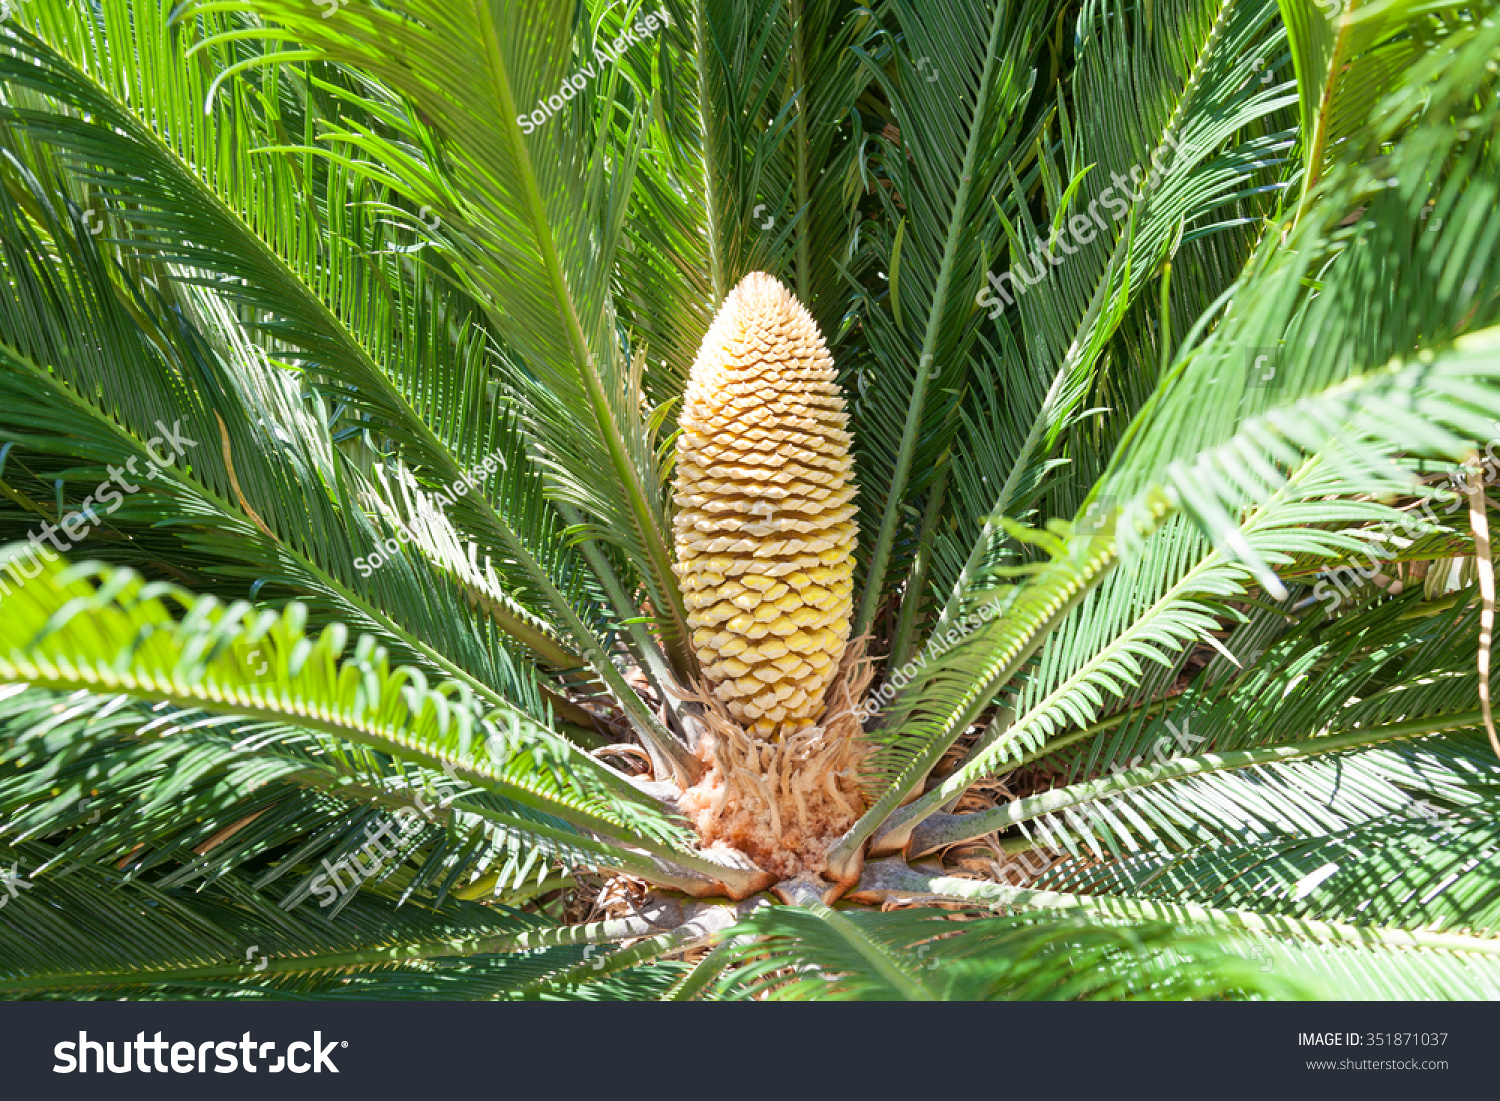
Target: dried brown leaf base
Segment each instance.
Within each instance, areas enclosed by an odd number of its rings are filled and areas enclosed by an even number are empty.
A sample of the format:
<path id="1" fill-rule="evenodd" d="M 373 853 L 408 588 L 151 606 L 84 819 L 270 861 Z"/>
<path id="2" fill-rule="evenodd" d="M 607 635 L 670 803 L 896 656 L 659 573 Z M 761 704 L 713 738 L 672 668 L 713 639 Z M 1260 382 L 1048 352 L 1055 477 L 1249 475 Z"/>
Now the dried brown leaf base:
<path id="1" fill-rule="evenodd" d="M 700 780 L 683 793 L 678 806 L 696 828 L 705 846 L 737 849 L 780 880 L 824 873 L 828 848 L 861 816 L 867 805 L 860 784 L 860 771 L 869 750 L 854 708 L 873 676 L 860 644 L 851 645 L 828 692 L 828 705 L 820 723 L 773 742 L 744 729 L 704 684 L 683 698 L 702 706 L 705 729 L 697 751 L 706 768 Z"/>

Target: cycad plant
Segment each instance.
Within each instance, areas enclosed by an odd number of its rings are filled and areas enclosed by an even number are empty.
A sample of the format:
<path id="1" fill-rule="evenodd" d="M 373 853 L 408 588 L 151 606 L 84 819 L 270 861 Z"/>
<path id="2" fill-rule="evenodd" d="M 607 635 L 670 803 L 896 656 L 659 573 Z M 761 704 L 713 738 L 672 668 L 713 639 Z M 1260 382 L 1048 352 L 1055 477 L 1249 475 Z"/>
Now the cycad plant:
<path id="1" fill-rule="evenodd" d="M 23 997 L 1387 997 L 1492 997 L 1500 992 L 1500 774 L 1489 697 L 1494 588 L 1486 512 L 1500 444 L 1500 29 L 1487 5 L 1236 0 L 664 0 L 656 7 L 588 0 L 27 0 L 0 23 L 0 496 L 0 992 Z"/>

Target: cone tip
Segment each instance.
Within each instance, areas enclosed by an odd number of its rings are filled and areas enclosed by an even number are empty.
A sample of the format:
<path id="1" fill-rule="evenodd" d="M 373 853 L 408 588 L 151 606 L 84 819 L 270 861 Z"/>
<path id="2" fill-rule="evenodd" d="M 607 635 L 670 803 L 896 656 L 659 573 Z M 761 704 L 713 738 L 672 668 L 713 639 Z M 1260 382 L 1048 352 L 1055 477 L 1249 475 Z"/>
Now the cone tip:
<path id="1" fill-rule="evenodd" d="M 788 288 L 775 276 L 763 271 L 754 271 L 745 275 L 733 289 L 728 297 L 748 306 L 760 305 L 769 302 L 778 305 L 789 305 L 796 302 L 796 298 Z"/>

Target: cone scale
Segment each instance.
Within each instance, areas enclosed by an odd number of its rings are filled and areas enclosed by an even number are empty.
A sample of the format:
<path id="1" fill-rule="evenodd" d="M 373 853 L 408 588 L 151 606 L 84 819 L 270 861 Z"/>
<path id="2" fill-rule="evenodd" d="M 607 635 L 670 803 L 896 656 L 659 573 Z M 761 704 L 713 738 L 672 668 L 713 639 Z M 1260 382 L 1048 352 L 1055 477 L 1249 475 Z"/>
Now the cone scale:
<path id="1" fill-rule="evenodd" d="M 751 273 L 727 296 L 704 340 L 691 374 L 681 415 L 675 478 L 675 567 L 689 612 L 691 641 L 713 693 L 748 733 L 774 742 L 817 724 L 848 641 L 856 525 L 847 412 L 827 347 L 811 315 L 777 279 L 764 273 Z"/>

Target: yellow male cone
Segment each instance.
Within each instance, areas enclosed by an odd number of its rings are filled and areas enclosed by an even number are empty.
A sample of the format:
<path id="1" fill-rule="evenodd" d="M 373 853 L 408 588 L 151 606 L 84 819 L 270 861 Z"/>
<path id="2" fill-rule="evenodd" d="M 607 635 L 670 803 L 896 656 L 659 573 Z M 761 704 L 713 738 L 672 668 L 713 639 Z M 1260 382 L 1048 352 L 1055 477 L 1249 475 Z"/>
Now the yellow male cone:
<path id="1" fill-rule="evenodd" d="M 692 643 L 715 695 L 748 732 L 772 741 L 819 723 L 826 690 L 838 669 L 849 635 L 853 555 L 857 534 L 845 405 L 824 340 L 808 311 L 775 277 L 759 272 L 747 275 L 725 300 L 705 337 L 692 371 L 681 416 L 675 483 L 677 510 L 674 527 L 678 574 L 689 611 Z"/>

